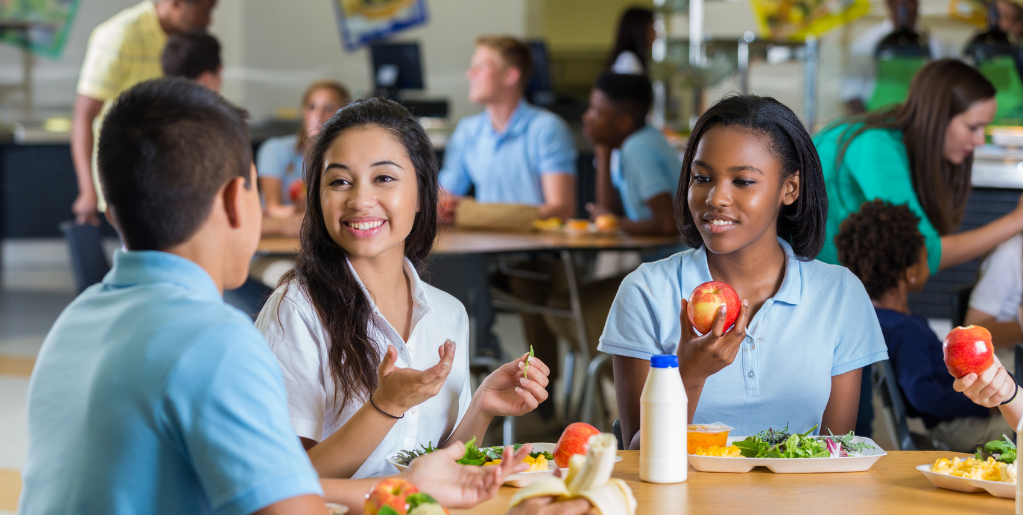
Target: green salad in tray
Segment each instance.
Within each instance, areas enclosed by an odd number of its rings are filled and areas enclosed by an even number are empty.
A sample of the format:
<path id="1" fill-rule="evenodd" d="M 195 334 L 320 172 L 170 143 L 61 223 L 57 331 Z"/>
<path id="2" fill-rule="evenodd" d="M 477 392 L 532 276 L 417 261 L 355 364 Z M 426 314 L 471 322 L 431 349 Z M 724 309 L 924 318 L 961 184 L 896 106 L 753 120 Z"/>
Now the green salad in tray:
<path id="1" fill-rule="evenodd" d="M 479 447 L 475 445 L 476 440 L 474 436 L 465 446 L 466 451 L 463 457 L 456 462 L 460 464 L 481 466 L 487 463 L 501 459 L 504 447 L 500 446 L 486 447 Z M 394 458 L 397 463 L 407 466 L 417 457 L 436 451 L 437 450 L 430 441 L 427 445 L 420 445 L 420 448 L 409 451 L 399 451 L 398 455 Z M 529 456 L 534 459 L 540 456 L 544 457 L 553 464 L 553 455 L 549 452 L 543 451 L 541 452 L 533 452 Z M 512 448 L 516 451 L 521 448 L 523 444 L 514 444 Z"/>
<path id="2" fill-rule="evenodd" d="M 810 436 L 818 426 L 812 428 L 804 433 L 789 434 L 788 426 L 781 430 L 775 430 L 771 428 L 732 444 L 738 447 L 743 457 L 762 458 L 816 458 L 856 456 L 865 450 L 875 448 L 871 445 L 863 442 L 854 442 L 854 432 L 838 436 L 831 434 L 827 436 Z"/>

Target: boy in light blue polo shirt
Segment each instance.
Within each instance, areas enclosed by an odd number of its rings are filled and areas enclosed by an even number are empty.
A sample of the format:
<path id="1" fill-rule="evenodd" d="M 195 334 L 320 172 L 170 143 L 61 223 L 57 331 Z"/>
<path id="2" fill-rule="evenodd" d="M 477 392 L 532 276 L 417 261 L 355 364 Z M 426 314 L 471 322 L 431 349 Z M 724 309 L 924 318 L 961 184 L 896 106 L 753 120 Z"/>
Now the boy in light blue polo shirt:
<path id="1" fill-rule="evenodd" d="M 28 397 L 29 448 L 19 512 L 26 514 L 102 513 L 107 514 L 164 513 L 323 513 L 321 483 L 288 422 L 287 397 L 277 362 L 247 316 L 223 302 L 222 293 L 243 283 L 260 235 L 261 211 L 244 112 L 195 82 L 179 79 L 159 79 L 138 84 L 118 98 L 105 118 L 98 149 L 98 166 L 110 213 L 125 242 L 103 282 L 86 290 L 62 313 L 45 340 L 30 381 Z"/>
<path id="2" fill-rule="evenodd" d="M 540 217 L 575 217 L 575 196 L 576 150 L 567 124 L 555 115 L 531 105 L 523 97 L 524 88 L 529 80 L 533 66 L 530 48 L 516 39 L 506 36 L 484 36 L 477 39 L 475 52 L 468 73 L 470 102 L 484 105 L 484 112 L 461 119 L 446 147 L 439 180 L 444 192 L 457 198 L 469 194 L 470 188 L 475 187 L 475 199 L 481 203 L 512 203 L 538 206 Z"/>
<path id="3" fill-rule="evenodd" d="M 672 202 L 681 171 L 681 162 L 677 153 L 658 130 L 646 124 L 645 119 L 652 103 L 652 89 L 649 80 L 643 76 L 606 73 L 600 76 L 590 95 L 590 105 L 583 117 L 584 131 L 595 143 L 597 182 L 596 202 L 586 207 L 592 217 L 607 213 L 623 216 L 619 226 L 629 233 L 671 235 L 676 232 Z"/>

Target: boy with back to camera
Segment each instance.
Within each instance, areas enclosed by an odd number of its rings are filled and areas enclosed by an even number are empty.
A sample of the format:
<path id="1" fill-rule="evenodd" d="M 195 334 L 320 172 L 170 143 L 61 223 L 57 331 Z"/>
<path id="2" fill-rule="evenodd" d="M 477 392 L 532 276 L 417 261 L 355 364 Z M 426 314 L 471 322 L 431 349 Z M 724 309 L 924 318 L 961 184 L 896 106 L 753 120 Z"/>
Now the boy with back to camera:
<path id="1" fill-rule="evenodd" d="M 221 57 L 221 47 L 219 41 L 212 35 L 203 31 L 191 31 L 173 35 L 169 37 L 161 55 L 161 64 L 165 77 L 181 77 L 195 81 L 216 92 L 220 92 L 222 85 L 222 75 L 223 67 Z"/>
<path id="2" fill-rule="evenodd" d="M 98 167 L 111 216 L 124 242 L 105 281 L 86 290 L 61 314 L 44 341 L 28 386 L 29 447 L 19 514 L 103 513 L 209 513 L 240 514 L 326 513 L 323 498 L 358 507 L 376 480 L 319 480 L 291 426 L 280 366 L 248 316 L 223 302 L 222 291 L 242 285 L 259 240 L 262 215 L 245 113 L 197 82 L 176 78 L 142 82 L 120 96 L 104 119 L 98 151 Z M 468 507 L 492 496 L 518 460 L 490 471 L 457 465 L 458 443 L 418 460 L 401 476 L 450 507 Z"/>

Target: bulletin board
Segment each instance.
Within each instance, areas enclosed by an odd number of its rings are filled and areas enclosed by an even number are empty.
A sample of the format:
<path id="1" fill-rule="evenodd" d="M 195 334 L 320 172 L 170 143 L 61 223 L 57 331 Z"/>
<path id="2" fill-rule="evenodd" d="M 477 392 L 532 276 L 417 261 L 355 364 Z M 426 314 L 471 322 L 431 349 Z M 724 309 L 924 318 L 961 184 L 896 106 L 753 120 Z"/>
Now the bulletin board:
<path id="1" fill-rule="evenodd" d="M 0 41 L 26 49 L 37 55 L 55 59 L 61 56 L 81 0 L 0 0 L 0 20 L 13 24 L 23 23 L 29 25 L 28 32 L 11 30 L 0 32 Z"/>
<path id="2" fill-rule="evenodd" d="M 852 21 L 867 13 L 870 8 L 869 0 L 750 0 L 760 31 L 761 37 L 774 40 L 802 40 L 808 34 L 820 35 L 834 28 Z"/>
<path id="3" fill-rule="evenodd" d="M 402 30 L 426 23 L 427 15 L 426 0 L 333 0 L 345 50 L 354 51 L 369 43 L 386 38 Z"/>

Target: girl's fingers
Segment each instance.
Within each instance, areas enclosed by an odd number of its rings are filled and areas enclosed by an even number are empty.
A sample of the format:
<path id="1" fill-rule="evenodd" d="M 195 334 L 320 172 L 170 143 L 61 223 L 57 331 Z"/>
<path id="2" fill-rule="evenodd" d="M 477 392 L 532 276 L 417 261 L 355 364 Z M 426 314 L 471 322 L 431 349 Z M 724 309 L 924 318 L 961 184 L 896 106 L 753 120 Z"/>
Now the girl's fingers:
<path id="1" fill-rule="evenodd" d="M 727 315 L 727 306 L 723 303 L 718 309 L 715 315 L 714 324 L 713 322 L 711 333 L 715 338 L 721 338 L 725 332 L 725 326 Z"/>
<path id="2" fill-rule="evenodd" d="M 687 311 L 688 303 L 687 299 L 681 299 L 680 317 L 681 333 L 681 340 L 684 342 L 691 340 L 695 337 L 691 324 L 689 323 Z"/>
<path id="3" fill-rule="evenodd" d="M 531 380 L 527 380 L 520 378 L 519 387 L 524 390 L 539 402 L 542 402 L 547 399 L 548 395 L 546 389 L 536 382 Z"/>
<path id="4" fill-rule="evenodd" d="M 549 382 L 549 369 L 544 365 L 535 357 L 529 361 L 531 373 L 536 365 L 536 374 L 530 373 L 529 374 L 527 379 L 539 382 L 545 388 Z M 525 367 L 523 361 L 518 363 L 519 372 L 517 375 L 521 377 Z"/>
<path id="5" fill-rule="evenodd" d="M 394 371 L 397 357 L 397 352 L 395 346 L 389 345 L 378 367 L 378 377 L 381 378 L 385 377 Z"/>
<path id="6" fill-rule="evenodd" d="M 520 387 L 516 387 L 515 390 L 516 393 L 523 402 L 526 408 L 525 412 L 531 411 L 537 408 L 539 404 L 536 398 L 532 394 L 528 392 L 524 389 Z"/>
<path id="7" fill-rule="evenodd" d="M 530 370 L 533 370 L 535 366 L 535 368 L 540 371 L 543 376 L 549 376 L 550 372 L 549 367 L 539 358 L 533 357 L 529 358 Z"/>
<path id="8" fill-rule="evenodd" d="M 954 381 L 953 386 L 954 390 L 961 393 L 974 384 L 977 379 L 977 375 L 975 373 L 971 373 L 959 378 Z"/>
<path id="9" fill-rule="evenodd" d="M 442 384 L 446 379 L 451 370 L 451 365 L 449 361 L 442 361 L 432 367 L 423 371 L 419 378 L 421 383 L 428 385 Z"/>
<path id="10" fill-rule="evenodd" d="M 743 299 L 741 303 L 739 315 L 732 329 L 732 330 L 745 335 L 747 324 L 749 321 L 749 303 L 747 299 Z"/>

